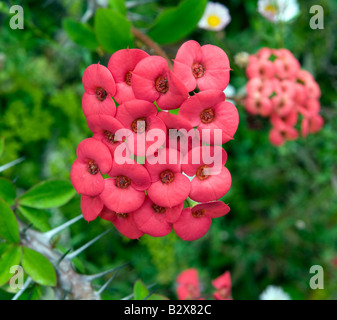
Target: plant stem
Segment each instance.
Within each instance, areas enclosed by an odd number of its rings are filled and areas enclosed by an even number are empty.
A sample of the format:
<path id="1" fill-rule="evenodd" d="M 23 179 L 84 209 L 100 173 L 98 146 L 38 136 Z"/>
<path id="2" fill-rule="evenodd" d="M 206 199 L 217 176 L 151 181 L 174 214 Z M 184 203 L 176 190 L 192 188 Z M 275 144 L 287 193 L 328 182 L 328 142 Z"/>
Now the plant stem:
<path id="1" fill-rule="evenodd" d="M 171 70 L 173 66 L 171 60 L 163 49 L 155 42 L 149 37 L 138 29 L 134 27 L 132 27 L 131 30 L 132 34 L 139 40 L 148 47 L 154 51 L 154 54 L 161 56 L 166 59 Z"/>

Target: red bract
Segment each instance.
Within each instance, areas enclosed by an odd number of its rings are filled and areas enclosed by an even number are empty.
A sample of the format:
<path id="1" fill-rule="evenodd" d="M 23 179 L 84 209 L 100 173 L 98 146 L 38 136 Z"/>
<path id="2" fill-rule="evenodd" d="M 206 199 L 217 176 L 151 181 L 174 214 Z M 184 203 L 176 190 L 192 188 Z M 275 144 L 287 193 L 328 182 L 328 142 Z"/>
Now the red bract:
<path id="1" fill-rule="evenodd" d="M 183 202 L 180 204 L 172 208 L 162 207 L 156 204 L 148 197 L 146 198 L 141 208 L 140 208 L 133 213 L 134 219 L 138 229 L 151 236 L 156 237 L 160 237 L 165 236 L 171 232 L 173 226 L 172 223 L 176 222 L 180 216 L 183 208 Z"/>
<path id="2" fill-rule="evenodd" d="M 150 186 L 150 177 L 145 167 L 133 161 L 132 163 L 119 164 L 114 161 L 109 175 L 112 178 L 105 179 L 105 188 L 100 196 L 105 206 L 109 209 L 116 212 L 129 213 L 141 207 L 145 199 L 145 195 L 144 191 Z"/>
<path id="3" fill-rule="evenodd" d="M 138 229 L 138 228 L 135 223 L 133 213 L 117 213 L 108 209 L 108 208 L 104 207 L 100 214 L 100 217 L 105 220 L 110 221 L 111 221 L 118 231 L 125 236 L 131 239 L 139 239 L 142 235 L 143 237 L 144 233 Z"/>
<path id="4" fill-rule="evenodd" d="M 154 104 L 144 100 L 132 100 L 119 105 L 116 117 L 124 126 L 126 129 L 130 130 L 131 136 L 127 139 L 126 143 L 133 154 L 143 157 L 149 155 L 148 152 L 149 147 L 153 144 L 153 140 L 149 138 L 149 130 L 156 129 L 164 133 L 166 132 L 166 127 L 162 120 L 157 115 L 157 110 Z M 160 146 L 164 144 L 166 139 L 165 134 L 163 138 L 157 141 L 158 147 L 149 151 L 152 155 Z"/>
<path id="5" fill-rule="evenodd" d="M 93 133 L 93 137 L 82 141 L 77 148 L 77 158 L 72 167 L 70 175 L 73 186 L 81 196 L 81 209 L 85 220 L 91 221 L 99 217 L 111 221 L 119 232 L 128 238 L 137 239 L 145 233 L 154 237 L 161 237 L 170 233 L 174 224 L 178 235 L 187 240 L 197 239 L 207 232 L 212 217 L 221 216 L 229 211 L 228 206 L 221 202 L 206 202 L 217 200 L 226 194 L 231 184 L 231 175 L 224 165 L 227 159 L 227 153 L 219 146 L 233 138 L 238 126 L 239 117 L 235 106 L 226 100 L 223 90 L 228 85 L 230 68 L 227 55 L 219 48 L 211 45 L 201 46 L 193 41 L 188 41 L 178 52 L 174 67 L 174 72 L 170 70 L 167 62 L 163 57 L 151 56 L 139 49 L 130 49 L 120 50 L 112 55 L 107 68 L 99 64 L 90 65 L 83 74 L 84 95 L 81 102 L 88 126 Z M 304 73 L 305 84 L 298 83 L 296 90 L 307 92 L 312 86 Z M 251 86 L 259 89 L 261 95 L 272 94 L 273 90 L 264 88 L 257 82 Z M 188 197 L 195 201 L 204 202 L 193 208 L 186 208 L 182 215 L 183 207 L 191 203 Z M 187 90 L 193 88 L 204 90 L 190 97 Z M 186 286 L 178 289 L 192 297 L 190 290 Z M 302 111 L 310 115 L 313 104 L 308 102 L 307 109 Z M 164 110 L 180 108 L 178 115 L 171 113 Z M 198 154 L 202 158 L 193 159 L 193 153 Z M 260 102 L 260 97 L 255 96 L 255 100 Z M 202 146 L 206 143 L 217 146 Z M 202 157 L 209 152 L 209 158 Z M 118 103 L 117 112 L 114 100 Z"/>
<path id="6" fill-rule="evenodd" d="M 101 142 L 95 139 L 90 138 L 82 141 L 77 148 L 77 159 L 72 166 L 70 175 L 71 181 L 76 191 L 81 194 L 89 196 L 97 196 L 104 190 L 104 180 L 101 174 L 106 174 L 111 170 L 112 160 L 109 149 Z"/>
<path id="7" fill-rule="evenodd" d="M 322 127 L 324 122 L 322 118 L 318 114 L 320 110 L 320 105 L 319 100 L 321 93 L 318 85 L 311 74 L 304 70 L 300 70 L 300 64 L 290 51 L 283 49 L 275 49 L 263 48 L 255 55 L 249 56 L 249 64 L 246 71 L 249 80 L 246 87 L 247 91 L 247 96 L 245 100 L 245 109 L 251 114 L 266 117 L 270 117 L 273 127 L 270 132 L 269 138 L 272 144 L 278 146 L 283 145 L 286 140 L 295 140 L 298 136 L 298 131 L 295 127 L 297 124 L 298 119 L 302 120 L 302 136 L 319 131 Z"/>
<path id="8" fill-rule="evenodd" d="M 212 285 L 217 289 L 214 293 L 213 295 L 216 300 L 232 300 L 231 293 L 231 287 L 232 289 L 230 272 L 226 270 L 226 272 L 218 277 L 212 281 Z"/>
<path id="9" fill-rule="evenodd" d="M 114 116 L 116 112 L 115 104 L 112 98 L 115 94 L 116 90 L 116 87 L 114 79 L 110 71 L 106 67 L 99 64 L 93 64 L 88 67 L 84 72 L 82 80 L 84 89 L 85 91 L 83 95 L 82 102 L 82 106 L 84 114 L 86 117 L 90 115 L 97 114 L 105 114 L 109 115 Z"/>
<path id="10" fill-rule="evenodd" d="M 195 94 L 183 103 L 179 111 L 179 116 L 189 120 L 193 127 L 197 127 L 201 137 L 202 141 L 208 144 L 214 144 L 215 140 L 216 130 L 220 131 L 219 144 L 223 144 L 232 139 L 237 129 L 239 121 L 239 117 L 237 109 L 232 103 L 225 101 L 225 95 L 222 91 L 214 90 L 208 90 Z"/>
<path id="11" fill-rule="evenodd" d="M 145 58 L 149 56 L 147 53 L 142 50 L 138 49 L 124 49 L 116 52 L 112 55 L 110 59 L 108 64 L 108 68 L 113 75 L 114 79 L 116 83 L 116 91 L 115 100 L 120 104 L 125 102 L 131 100 L 135 99 L 131 85 L 131 81 L 133 72 L 138 63 Z"/>
<path id="12" fill-rule="evenodd" d="M 217 200 L 225 195 L 229 191 L 231 184 L 231 176 L 227 168 L 224 167 L 227 157 L 225 150 L 217 146 L 214 147 L 206 146 L 194 148 L 188 153 L 188 159 L 186 159 L 182 165 L 182 171 L 191 177 L 195 176 L 191 181 L 191 187 L 189 195 L 190 198 L 195 201 L 202 202 Z M 205 161 L 206 155 L 210 155 L 208 161 Z M 201 159 L 197 161 L 193 159 Z M 213 156 L 216 159 L 212 159 Z"/>
<path id="13" fill-rule="evenodd" d="M 149 198 L 157 205 L 164 207 L 172 208 L 182 203 L 188 197 L 190 190 L 190 180 L 181 173 L 180 154 L 178 151 L 169 149 L 159 149 L 157 154 L 154 155 L 147 158 L 145 166 L 150 175 L 152 184 L 147 190 Z"/>
<path id="14" fill-rule="evenodd" d="M 136 98 L 148 101 L 152 103 L 156 101 L 158 107 L 164 110 L 177 109 L 188 97 L 188 92 L 185 86 L 169 68 L 167 62 L 164 58 L 156 56 L 151 56 L 140 61 L 137 65 L 132 75 L 131 83 L 134 94 Z"/>
<path id="15" fill-rule="evenodd" d="M 200 285 L 198 277 L 198 273 L 196 269 L 188 269 L 179 274 L 176 280 L 177 284 L 177 295 L 179 300 L 195 300 L 200 298 Z"/>
<path id="16" fill-rule="evenodd" d="M 193 207 L 184 209 L 180 217 L 174 224 L 174 229 L 176 233 L 182 240 L 187 241 L 193 241 L 198 239 L 202 237 L 206 234 L 210 227 L 212 218 L 217 218 L 225 215 L 231 210 L 227 205 L 220 201 L 215 201 L 217 202 L 212 202 L 200 204 Z"/>
<path id="17" fill-rule="evenodd" d="M 212 45 L 208 45 L 200 46 L 198 42 L 191 40 L 184 43 L 180 48 L 177 53 L 174 63 L 173 71 L 183 82 L 189 92 L 192 91 L 197 87 L 201 90 L 217 89 L 223 91 L 228 85 L 230 77 L 230 67 L 229 60 L 226 53 L 219 47 Z"/>

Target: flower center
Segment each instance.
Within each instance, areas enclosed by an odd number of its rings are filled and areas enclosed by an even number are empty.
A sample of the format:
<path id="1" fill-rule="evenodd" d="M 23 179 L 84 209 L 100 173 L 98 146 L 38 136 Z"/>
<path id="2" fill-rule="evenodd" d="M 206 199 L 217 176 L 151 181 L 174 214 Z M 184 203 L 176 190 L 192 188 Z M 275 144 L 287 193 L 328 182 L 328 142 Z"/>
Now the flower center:
<path id="1" fill-rule="evenodd" d="M 204 216 L 206 213 L 205 209 L 199 209 L 201 210 L 197 210 L 193 212 L 192 213 L 193 217 L 198 218 Z"/>
<path id="2" fill-rule="evenodd" d="M 155 204 L 152 205 L 153 210 L 157 213 L 164 213 L 166 212 L 166 208 L 164 207 L 159 206 Z"/>
<path id="3" fill-rule="evenodd" d="M 125 189 L 129 187 L 131 183 L 131 181 L 128 177 L 124 176 L 117 176 L 116 179 L 116 183 L 115 181 L 116 187 L 117 187 L 121 189 Z"/>
<path id="4" fill-rule="evenodd" d="M 207 21 L 209 25 L 209 26 L 214 27 L 218 26 L 219 25 L 221 21 L 219 17 L 216 15 L 210 15 L 209 17 L 208 15 Z"/>
<path id="5" fill-rule="evenodd" d="M 167 92 L 169 88 L 168 79 L 166 77 L 160 76 L 155 80 L 155 87 L 158 92 L 163 93 L 163 94 Z"/>
<path id="6" fill-rule="evenodd" d="M 209 179 L 209 175 L 206 175 L 204 172 L 205 168 L 209 168 L 208 167 L 207 165 L 203 165 L 201 166 L 197 169 L 196 174 L 197 178 L 202 181 L 207 179 L 208 177 Z"/>
<path id="7" fill-rule="evenodd" d="M 131 86 L 131 84 L 132 72 L 130 71 L 128 71 L 125 76 L 125 81 L 127 85 Z"/>
<path id="8" fill-rule="evenodd" d="M 95 175 L 100 171 L 99 168 L 97 164 L 94 160 L 90 160 L 88 163 L 88 172 L 93 175 Z"/>
<path id="9" fill-rule="evenodd" d="M 215 114 L 214 110 L 210 108 L 203 110 L 200 115 L 200 120 L 201 118 L 202 123 L 206 124 L 210 123 L 214 120 Z"/>
<path id="10" fill-rule="evenodd" d="M 146 120 L 145 122 L 145 117 L 144 117 L 136 119 L 132 122 L 131 127 L 132 131 L 136 133 L 144 133 L 146 131 L 147 125 Z"/>
<path id="11" fill-rule="evenodd" d="M 103 88 L 99 87 L 97 88 L 96 89 L 96 98 L 100 101 L 102 101 L 106 99 L 107 95 L 107 93 Z"/>
<path id="12" fill-rule="evenodd" d="M 114 139 L 114 135 L 113 133 L 106 130 L 107 131 L 104 131 L 105 140 L 110 143 L 113 144 L 115 143 Z"/>
<path id="13" fill-rule="evenodd" d="M 197 62 L 192 65 L 192 72 L 193 76 L 197 79 L 203 77 L 204 73 L 205 73 L 205 69 L 202 64 L 201 64 Z"/>
<path id="14" fill-rule="evenodd" d="M 160 176 L 160 180 L 165 184 L 169 184 L 169 183 L 173 182 L 174 178 L 174 174 L 173 172 L 169 170 L 164 170 L 166 171 L 161 172 Z"/>
<path id="15" fill-rule="evenodd" d="M 265 11 L 272 14 L 272 15 L 276 15 L 277 13 L 277 9 L 274 5 L 270 4 L 267 4 L 265 7 Z"/>
<path id="16" fill-rule="evenodd" d="M 130 215 L 127 213 L 116 213 L 116 216 L 120 218 L 126 218 Z"/>

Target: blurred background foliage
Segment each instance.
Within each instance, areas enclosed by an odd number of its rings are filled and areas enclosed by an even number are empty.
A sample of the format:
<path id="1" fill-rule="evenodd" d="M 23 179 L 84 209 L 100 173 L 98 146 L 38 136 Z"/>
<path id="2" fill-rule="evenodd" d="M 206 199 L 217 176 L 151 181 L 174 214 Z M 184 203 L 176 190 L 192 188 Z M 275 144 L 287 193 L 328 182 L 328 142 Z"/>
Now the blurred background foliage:
<path id="1" fill-rule="evenodd" d="M 239 104 L 240 124 L 234 140 L 225 145 L 229 158 L 227 165 L 233 177 L 232 189 L 222 200 L 230 205 L 231 213 L 224 218 L 214 220 L 210 232 L 203 238 L 192 243 L 183 242 L 172 233 L 164 238 L 143 237 L 138 241 L 130 241 L 116 232 L 109 234 L 82 254 L 75 265 L 80 272 L 93 273 L 130 261 L 131 265 L 121 271 L 103 297 L 109 299 L 119 299 L 131 293 L 133 284 L 140 277 L 146 285 L 156 283 L 155 291 L 176 299 L 174 281 L 177 274 L 187 268 L 194 267 L 199 270 L 206 293 L 210 290 L 210 281 L 228 269 L 232 273 L 234 299 L 256 299 L 268 284 L 280 285 L 295 299 L 337 299 L 337 293 L 337 84 L 337 52 L 336 47 L 337 5 L 335 0 L 317 0 L 299 1 L 301 12 L 296 21 L 282 25 L 273 24 L 257 13 L 257 0 L 233 0 L 221 1 L 229 8 L 232 20 L 224 31 L 216 32 L 198 29 L 196 25 L 202 14 L 207 1 L 187 0 L 183 3 L 177 0 L 137 1 L 125 0 L 94 1 L 66 0 L 0 1 L 0 136 L 5 138 L 5 148 L 0 160 L 0 165 L 24 156 L 26 161 L 0 174 L 15 181 L 18 194 L 40 181 L 49 178 L 68 178 L 77 145 L 83 139 L 90 136 L 81 107 L 82 86 L 80 77 L 87 66 L 98 61 L 106 66 L 111 53 L 128 45 L 148 49 L 131 34 L 131 24 L 147 33 L 173 58 L 179 46 L 188 39 L 194 39 L 203 44 L 210 43 L 224 48 L 231 61 L 231 83 L 239 93 L 246 83 L 245 72 L 234 61 L 234 56 L 239 52 L 255 53 L 261 47 L 287 47 L 300 60 L 302 67 L 313 73 L 321 88 L 322 115 L 326 122 L 322 131 L 275 149 L 268 141 L 268 125 L 261 119 L 249 117 Z M 108 222 L 99 219 L 89 224 L 82 220 L 71 227 L 59 240 L 58 246 L 65 249 L 79 246 L 111 226 Z M 51 226 L 55 226 L 81 213 L 78 196 L 62 208 L 45 211 Z M 325 290 L 311 290 L 309 286 L 309 269 L 314 264 L 322 265 L 325 271 Z M 310 15 L 309 8 L 316 3 L 324 7 L 325 30 L 312 30 L 309 26 Z M 9 7 L 15 3 L 24 7 L 24 30 L 9 29 Z M 31 297 L 40 299 L 43 291 L 36 290 Z M 0 297 L 7 295 L 1 291 Z"/>

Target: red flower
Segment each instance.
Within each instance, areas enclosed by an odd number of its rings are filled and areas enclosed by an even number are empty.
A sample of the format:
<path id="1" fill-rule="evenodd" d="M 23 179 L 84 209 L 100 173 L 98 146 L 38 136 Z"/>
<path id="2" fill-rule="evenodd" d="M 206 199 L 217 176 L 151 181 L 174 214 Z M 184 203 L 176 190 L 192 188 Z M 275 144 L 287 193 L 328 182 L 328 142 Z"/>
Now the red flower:
<path id="1" fill-rule="evenodd" d="M 180 157 L 180 153 L 173 150 L 163 148 L 165 149 L 159 149 L 155 155 L 151 156 L 146 159 L 145 166 L 150 175 L 152 184 L 147 190 L 147 193 L 150 199 L 156 204 L 162 207 L 172 208 L 181 204 L 188 197 L 190 190 L 190 180 L 185 176 L 181 172 Z"/>
<path id="2" fill-rule="evenodd" d="M 320 131 L 324 124 L 324 120 L 323 119 L 320 115 L 316 114 L 311 117 L 304 117 L 302 121 L 301 132 L 303 137 L 305 137 L 310 133 L 315 133 L 319 131 Z"/>
<path id="3" fill-rule="evenodd" d="M 110 71 L 106 67 L 99 64 L 92 64 L 85 70 L 82 78 L 83 86 L 85 91 L 83 95 L 82 102 L 82 106 L 84 114 L 86 117 L 93 114 L 105 114 L 109 115 L 114 116 L 116 112 L 115 104 L 112 98 L 116 91 L 116 87 L 114 79 Z"/>
<path id="4" fill-rule="evenodd" d="M 108 64 L 108 68 L 112 73 L 116 83 L 116 94 L 114 97 L 116 101 L 120 104 L 130 100 L 136 99 L 135 98 L 131 85 L 132 74 L 136 66 L 140 61 L 149 56 L 145 51 L 138 49 L 123 49 L 114 53 L 111 57 Z"/>
<path id="5" fill-rule="evenodd" d="M 225 101 L 225 95 L 222 91 L 214 90 L 206 90 L 198 93 L 191 97 L 183 103 L 179 111 L 179 115 L 190 121 L 193 127 L 197 127 L 202 139 L 202 141 L 208 144 L 214 144 L 214 139 L 215 129 L 221 129 L 220 143 L 223 144 L 232 139 L 237 129 L 239 121 L 239 117 L 237 109 L 232 103 Z M 207 135 L 203 129 L 209 129 L 211 134 Z"/>
<path id="6" fill-rule="evenodd" d="M 133 213 L 134 219 L 138 229 L 147 234 L 154 237 L 160 237 L 165 236 L 171 232 L 173 226 L 172 224 L 179 218 L 183 208 L 184 202 L 183 202 L 177 206 L 171 208 L 167 208 L 156 205 L 148 196 L 146 198 L 141 208 L 140 208 Z"/>
<path id="7" fill-rule="evenodd" d="M 157 102 L 158 107 L 164 110 L 177 109 L 188 97 L 188 92 L 183 84 L 169 68 L 167 62 L 164 58 L 157 56 L 151 56 L 140 61 L 137 65 L 132 75 L 131 83 L 134 94 L 136 98 L 152 102 Z"/>
<path id="8" fill-rule="evenodd" d="M 217 218 L 225 215 L 231 210 L 227 205 L 220 201 L 216 201 L 214 202 L 205 203 L 184 209 L 178 221 L 174 223 L 174 230 L 178 237 L 185 241 L 193 241 L 198 239 L 204 236 L 208 231 L 210 227 L 212 218 Z"/>
<path id="9" fill-rule="evenodd" d="M 209 45 L 200 46 L 198 42 L 191 40 L 184 43 L 178 50 L 174 63 L 173 71 L 183 82 L 189 92 L 194 90 L 197 86 L 200 90 L 217 89 L 223 91 L 228 85 L 230 77 L 230 67 L 229 60 L 226 53 L 219 47 L 213 45 Z"/>
<path id="10" fill-rule="evenodd" d="M 191 182 L 191 187 L 189 195 L 190 198 L 195 201 L 202 202 L 217 200 L 224 196 L 229 190 L 231 186 L 231 175 L 227 168 L 224 167 L 227 159 L 227 154 L 225 150 L 218 146 L 204 146 L 200 147 L 194 148 L 187 155 L 188 159 L 184 159 L 184 163 L 182 165 L 182 169 L 184 173 L 191 177 L 194 177 Z M 209 155 L 209 159 L 204 160 Z"/>
<path id="11" fill-rule="evenodd" d="M 179 274 L 176 280 L 177 284 L 177 292 L 178 300 L 195 300 L 199 299 L 200 295 L 200 285 L 198 275 L 198 273 L 196 269 L 187 269 Z"/>
<path id="12" fill-rule="evenodd" d="M 111 170 L 112 160 L 109 149 L 101 142 L 93 138 L 89 138 L 81 141 L 77 148 L 77 159 L 72 166 L 70 176 L 72 184 L 78 193 L 89 196 L 97 196 L 104 190 L 104 181 L 102 175 L 99 173 L 106 174 Z"/>
<path id="13" fill-rule="evenodd" d="M 95 220 L 97 217 L 101 212 L 104 206 L 103 202 L 99 196 L 93 197 L 82 195 L 81 198 L 81 209 L 84 219 L 89 222 Z"/>
<path id="14" fill-rule="evenodd" d="M 149 175 L 145 167 L 134 161 L 132 163 L 118 164 L 114 160 L 109 175 L 112 178 L 105 179 L 105 186 L 104 190 L 100 196 L 105 206 L 109 209 L 118 213 L 128 213 L 139 209 L 142 205 L 145 199 L 145 195 L 144 190 L 148 188 L 151 182 Z"/>
<path id="15" fill-rule="evenodd" d="M 138 229 L 135 223 L 133 213 L 117 213 L 108 209 L 108 208 L 104 207 L 99 216 L 103 219 L 109 221 L 111 221 L 118 231 L 125 236 L 131 239 L 139 239 L 142 235 L 143 237 L 144 233 Z"/>
<path id="16" fill-rule="evenodd" d="M 147 138 L 149 131 L 153 129 L 156 129 L 163 133 L 163 138 L 156 142 L 158 144 L 158 148 L 165 143 L 165 138 L 166 128 L 163 122 L 157 115 L 157 110 L 154 104 L 143 100 L 131 100 L 119 105 L 116 117 L 124 126 L 127 129 L 131 130 L 132 136 L 127 139 L 126 143 L 132 153 L 138 156 L 144 157 L 145 155 L 149 155 L 147 151 L 154 142 Z M 151 153 L 153 154 L 157 149 L 153 149 Z M 138 143 L 140 148 L 137 147 Z"/>
<path id="17" fill-rule="evenodd" d="M 272 128 L 269 134 L 269 138 L 270 142 L 276 146 L 280 146 L 284 144 L 286 140 L 294 140 L 298 138 L 298 131 L 294 128 L 283 123 L 279 123 L 278 127 L 276 127 Z"/>
<path id="18" fill-rule="evenodd" d="M 231 293 L 231 287 L 232 289 L 230 272 L 226 270 L 226 272 L 218 277 L 212 281 L 212 284 L 217 290 L 213 295 L 216 300 L 232 300 Z"/>

